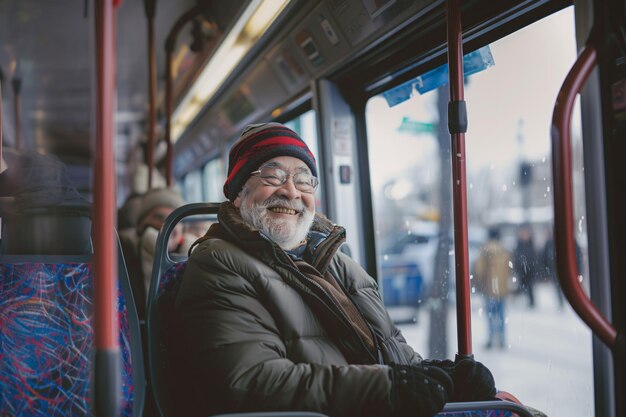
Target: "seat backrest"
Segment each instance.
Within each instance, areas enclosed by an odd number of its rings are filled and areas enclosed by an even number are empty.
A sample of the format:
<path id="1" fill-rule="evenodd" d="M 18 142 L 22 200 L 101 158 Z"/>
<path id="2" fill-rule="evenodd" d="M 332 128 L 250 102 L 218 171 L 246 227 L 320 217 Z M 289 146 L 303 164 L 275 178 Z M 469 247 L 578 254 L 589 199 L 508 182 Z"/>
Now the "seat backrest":
<path id="1" fill-rule="evenodd" d="M 463 402 L 447 403 L 442 411 L 434 417 L 511 417 L 515 416 L 520 417 L 533 417 L 533 413 L 525 406 L 509 400 L 496 400 L 489 401 Z"/>
<path id="2" fill-rule="evenodd" d="M 93 416 L 93 360 L 95 355 L 93 317 L 93 268 L 91 255 L 0 255 L 0 401 L 0 415 L 23 416 L 58 415 Z M 138 320 L 123 260 L 118 242 L 119 272 L 117 304 L 120 334 L 122 398 L 120 416 L 142 416 L 144 403 L 145 381 Z"/>
<path id="3" fill-rule="evenodd" d="M 174 304 L 185 268 L 187 264 L 186 260 L 174 264 L 162 274 L 157 297 L 151 311 L 148 322 L 148 343 L 150 375 L 155 401 L 161 416 L 187 415 L 185 408 L 192 407 L 189 389 L 186 378 L 182 376 L 185 372 L 181 367 L 181 356 L 177 353 L 175 345 L 170 342 L 183 340 L 175 317 Z"/>
<path id="4" fill-rule="evenodd" d="M 186 258 L 180 259 L 172 259 L 167 249 L 167 244 L 170 235 L 175 226 L 185 217 L 201 215 L 216 215 L 219 208 L 219 203 L 193 203 L 181 207 L 173 211 L 166 220 L 161 230 L 157 241 L 152 272 L 152 277 L 148 297 L 147 329 L 148 341 L 148 364 L 151 385 L 157 408 L 162 417 L 171 417 L 189 414 L 187 408 L 192 407 L 190 389 L 185 383 L 187 379 L 179 376 L 185 369 L 180 370 L 183 354 L 176 353 L 176 345 L 170 342 L 181 340 L 175 317 L 174 303 L 187 262 Z"/>
<path id="5" fill-rule="evenodd" d="M 2 224 L 0 246 L 0 253 L 4 254 L 25 255 L 87 255 L 93 252 L 90 236 L 91 226 L 91 220 L 89 216 L 89 207 L 66 207 L 55 211 L 51 209 L 25 210 L 13 215 L 6 215 L 2 217 Z"/>

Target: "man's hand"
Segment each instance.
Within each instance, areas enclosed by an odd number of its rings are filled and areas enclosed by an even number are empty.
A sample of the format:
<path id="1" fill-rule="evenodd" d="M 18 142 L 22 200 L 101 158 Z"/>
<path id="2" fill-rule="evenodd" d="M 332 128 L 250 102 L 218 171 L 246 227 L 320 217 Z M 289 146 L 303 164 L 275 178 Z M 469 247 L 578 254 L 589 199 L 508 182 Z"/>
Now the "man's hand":
<path id="1" fill-rule="evenodd" d="M 464 358 L 453 362 L 450 360 L 426 360 L 422 362 L 423 365 L 441 368 L 452 378 L 454 386 L 450 401 L 460 402 L 463 401 L 483 401 L 493 399 L 496 393 L 495 382 L 490 370 L 481 363 L 469 358 Z"/>
<path id="2" fill-rule="evenodd" d="M 408 366 L 392 364 L 394 399 L 394 417 L 410 416 L 431 417 L 438 413 L 449 399 L 453 391 L 453 382 L 447 372 L 435 366 L 414 365 Z"/>
<path id="3" fill-rule="evenodd" d="M 496 391 L 494 378 L 488 368 L 481 363 L 470 359 L 463 359 L 456 363 L 451 375 L 455 388 L 452 397 L 452 401 L 473 401 L 490 400 L 494 398 Z"/>

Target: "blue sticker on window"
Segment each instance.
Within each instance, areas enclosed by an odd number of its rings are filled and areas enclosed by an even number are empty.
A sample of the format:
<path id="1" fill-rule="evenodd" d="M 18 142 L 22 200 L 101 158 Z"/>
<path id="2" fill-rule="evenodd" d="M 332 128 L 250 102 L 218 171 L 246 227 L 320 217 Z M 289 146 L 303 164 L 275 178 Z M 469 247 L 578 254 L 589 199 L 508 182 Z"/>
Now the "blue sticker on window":
<path id="1" fill-rule="evenodd" d="M 383 93 L 388 105 L 392 107 L 411 98 L 414 93 L 414 89 L 421 94 L 435 89 L 448 83 L 448 65 L 447 63 Z M 464 76 L 468 76 L 486 69 L 496 64 L 488 45 L 464 55 L 463 60 Z"/>

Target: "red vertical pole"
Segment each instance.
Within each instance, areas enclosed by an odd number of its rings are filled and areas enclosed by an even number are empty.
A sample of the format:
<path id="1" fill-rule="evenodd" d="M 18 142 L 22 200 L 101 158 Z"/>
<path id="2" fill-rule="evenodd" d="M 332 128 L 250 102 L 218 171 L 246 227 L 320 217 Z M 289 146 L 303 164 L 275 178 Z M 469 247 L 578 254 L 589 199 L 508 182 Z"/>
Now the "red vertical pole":
<path id="1" fill-rule="evenodd" d="M 21 116 L 20 112 L 21 104 L 21 78 L 15 78 L 12 80 L 12 84 L 14 96 L 14 113 L 15 145 L 15 150 L 19 152 L 21 145 Z"/>
<path id="2" fill-rule="evenodd" d="M 172 55 L 173 49 L 168 46 L 166 48 L 166 96 L 165 100 L 166 110 L 165 140 L 167 145 L 166 162 L 166 175 L 167 187 L 172 187 L 173 167 L 173 148 L 171 138 L 171 123 L 173 100 L 173 90 L 172 67 Z"/>
<path id="3" fill-rule="evenodd" d="M 172 58 L 176 43 L 177 36 L 183 26 L 205 9 L 211 3 L 207 2 L 201 2 L 184 13 L 175 23 L 167 36 L 165 44 L 166 58 L 166 87 L 165 110 L 165 139 L 167 147 L 166 164 L 166 179 L 168 188 L 172 186 L 173 176 L 173 146 L 171 138 L 171 120 L 173 109 L 173 89 Z"/>
<path id="4" fill-rule="evenodd" d="M 117 258 L 115 248 L 114 233 L 116 209 L 114 140 L 113 135 L 113 111 L 115 88 L 114 21 L 113 0 L 97 0 L 96 18 L 97 84 L 96 142 L 94 184 L 94 240 L 95 258 L 94 262 L 95 276 L 94 290 L 95 298 L 95 344 L 96 348 L 95 369 L 95 416 L 100 417 L 119 416 L 120 402 L 120 391 L 119 332 L 116 307 L 117 293 Z"/>
<path id="5" fill-rule="evenodd" d="M 0 160 L 1 162 L 2 161 L 3 139 L 3 129 L 2 108 L 2 84 L 0 81 Z M 1 172 L 1 166 L 0 166 L 0 174 Z"/>
<path id="6" fill-rule="evenodd" d="M 466 179 L 465 134 L 467 127 L 467 120 L 464 97 L 463 52 L 460 0 L 447 0 L 447 27 L 450 97 L 448 113 L 448 122 L 452 141 L 453 201 L 455 248 L 456 299 L 457 315 L 458 354 L 462 356 L 472 356 L 470 295 L 469 274 Z"/>
<path id="7" fill-rule="evenodd" d="M 156 118 L 156 101 L 157 79 L 156 53 L 155 48 L 154 20 L 156 4 L 156 0 L 144 0 L 144 6 L 147 20 L 148 32 L 148 49 L 149 91 L 149 119 L 148 132 L 147 151 L 148 179 L 147 190 L 152 189 L 154 162 L 155 132 Z"/>

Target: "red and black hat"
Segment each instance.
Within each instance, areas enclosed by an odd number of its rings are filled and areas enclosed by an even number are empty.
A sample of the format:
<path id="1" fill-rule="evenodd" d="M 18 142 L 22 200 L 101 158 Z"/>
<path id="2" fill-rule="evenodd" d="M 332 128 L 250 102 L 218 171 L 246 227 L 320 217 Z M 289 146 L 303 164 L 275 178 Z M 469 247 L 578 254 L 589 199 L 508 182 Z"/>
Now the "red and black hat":
<path id="1" fill-rule="evenodd" d="M 224 195 L 231 201 L 236 198 L 247 180 L 251 172 L 255 171 L 265 162 L 273 158 L 281 156 L 291 156 L 302 160 L 311 170 L 312 175 L 317 176 L 316 161 L 314 156 L 304 141 L 293 131 L 280 123 L 267 123 L 247 126 L 242 133 L 240 138 L 233 146 L 229 154 L 228 176 L 223 187 Z"/>

